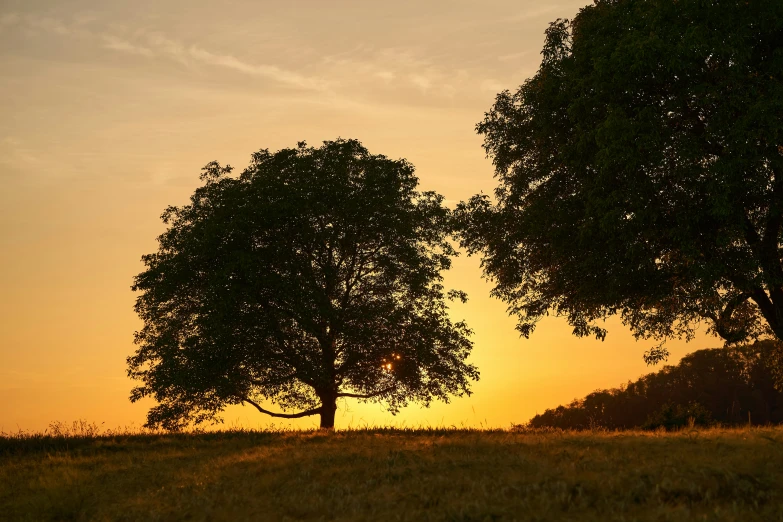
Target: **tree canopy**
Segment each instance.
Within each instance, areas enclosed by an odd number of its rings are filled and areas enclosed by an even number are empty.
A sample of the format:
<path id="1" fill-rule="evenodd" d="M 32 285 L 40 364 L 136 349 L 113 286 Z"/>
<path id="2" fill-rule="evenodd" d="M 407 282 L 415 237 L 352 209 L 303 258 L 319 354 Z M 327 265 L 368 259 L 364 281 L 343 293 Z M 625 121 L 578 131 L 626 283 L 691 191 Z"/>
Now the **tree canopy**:
<path id="1" fill-rule="evenodd" d="M 410 162 L 370 154 L 358 141 L 341 139 L 313 149 L 302 142 L 295 148 L 254 153 L 250 164 L 239 177 L 231 176 L 231 167 L 212 162 L 203 169 L 202 184 L 186 206 L 168 208 L 161 217 L 168 228 L 159 238 L 159 251 L 142 257 L 146 269 L 135 278 L 134 290 L 140 292 L 134 307 L 145 325 L 136 334 L 137 353 L 128 358 L 129 375 L 143 382 L 130 395 L 133 401 L 149 395 L 159 402 L 148 414 L 147 425 L 175 429 L 192 422 L 217 421 L 226 405 L 248 403 L 267 415 L 289 418 L 320 414 L 322 428 L 333 428 L 337 400 L 343 396 L 384 403 L 393 413 L 410 401 L 424 402 L 470 393 L 469 382 L 478 379 L 478 370 L 466 361 L 472 347 L 467 324 L 449 320 L 446 298 L 466 299 L 464 292 L 444 290 L 441 274 L 456 253 L 449 242 L 452 220 L 440 194 L 417 191 L 418 181 Z M 268 410 L 263 401 L 274 403 L 284 412 Z"/>
<path id="2" fill-rule="evenodd" d="M 541 66 L 515 93 L 503 91 L 477 128 L 496 169 L 497 187 L 494 199 L 479 194 L 458 207 L 462 243 L 471 253 L 482 252 L 484 272 L 495 281 L 494 294 L 509 303 L 509 312 L 518 315 L 521 335 L 529 336 L 541 316 L 552 313 L 566 317 L 576 335 L 606 336 L 601 321 L 617 313 L 639 339 L 691 338 L 702 321 L 730 344 L 771 334 L 783 340 L 783 266 L 780 261 L 783 203 L 783 2 L 776 0 L 598 0 L 571 20 L 556 20 L 547 30 Z M 668 355 L 662 343 L 645 355 L 649 363 Z"/>

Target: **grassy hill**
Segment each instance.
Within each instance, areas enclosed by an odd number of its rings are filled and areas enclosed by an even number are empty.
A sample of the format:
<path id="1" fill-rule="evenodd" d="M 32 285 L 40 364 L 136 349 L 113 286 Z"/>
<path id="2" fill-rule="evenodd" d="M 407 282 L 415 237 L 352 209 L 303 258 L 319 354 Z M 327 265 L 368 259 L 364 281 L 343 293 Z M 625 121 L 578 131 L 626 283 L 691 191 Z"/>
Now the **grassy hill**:
<path id="1" fill-rule="evenodd" d="M 439 521 L 532 520 L 618 520 L 696 520 L 783 521 L 783 428 L 714 429 L 672 432 L 600 432 L 432 430 L 374 430 L 325 432 L 262 432 L 242 431 L 194 434 L 105 434 L 7 435 L 0 438 L 0 520 L 312 520 L 428 520 Z"/>

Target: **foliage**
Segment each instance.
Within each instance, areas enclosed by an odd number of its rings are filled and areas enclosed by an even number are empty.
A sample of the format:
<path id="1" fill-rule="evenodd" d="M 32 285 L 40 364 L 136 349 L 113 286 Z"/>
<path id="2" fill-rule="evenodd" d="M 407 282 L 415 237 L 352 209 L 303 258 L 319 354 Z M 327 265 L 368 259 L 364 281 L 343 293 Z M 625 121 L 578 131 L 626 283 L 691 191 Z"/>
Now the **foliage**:
<path id="1" fill-rule="evenodd" d="M 132 401 L 150 395 L 160 403 L 149 412 L 147 426 L 178 429 L 190 422 L 214 421 L 227 404 L 249 403 L 265 414 L 288 418 L 320 414 L 322 427 L 333 427 L 337 399 L 347 397 L 384 402 L 393 413 L 410 401 L 448 400 L 450 395 L 469 393 L 469 380 L 479 378 L 475 367 L 465 362 L 472 347 L 467 324 L 448 319 L 445 297 L 466 298 L 461 291 L 444 292 L 441 273 L 456 254 L 448 240 L 451 224 L 450 211 L 442 206 L 443 197 L 433 192 L 419 192 L 412 164 L 371 154 L 356 140 L 336 140 L 314 149 L 301 142 L 296 148 L 253 153 L 250 166 L 238 177 L 230 177 L 231 168 L 214 162 L 204 167 L 204 185 L 196 190 L 187 206 L 167 208 L 162 217 L 168 228 L 159 238 L 158 252 L 142 257 L 147 269 L 136 277 L 133 289 L 140 292 L 135 308 L 145 325 L 136 335 L 137 353 L 128 359 L 129 375 L 144 382 L 132 392 Z M 294 413 L 275 413 L 261 406 L 266 399 L 286 410 L 304 409 Z"/>
<path id="2" fill-rule="evenodd" d="M 649 374 L 618 388 L 596 391 L 568 405 L 547 410 L 531 419 L 529 426 L 534 428 L 589 429 L 597 427 L 612 429 L 656 428 L 661 426 L 670 429 L 688 425 L 689 420 L 697 425 L 707 425 L 717 422 L 726 425 L 744 425 L 750 421 L 756 424 L 783 423 L 783 394 L 780 390 L 780 367 L 776 362 L 782 351 L 780 344 L 769 341 L 761 341 L 755 344 L 713 349 L 699 350 L 684 357 L 677 366 L 665 366 L 659 372 Z"/>
<path id="3" fill-rule="evenodd" d="M 783 515 L 783 431 L 778 427 L 737 430 L 715 429 L 669 433 L 647 432 L 603 432 L 436 430 L 367 430 L 292 432 L 233 432 L 96 438 L 79 446 L 4 455 L 4 438 L 0 435 L 0 518 L 11 521 L 71 520 L 79 521 L 140 520 L 234 521 L 241 520 L 364 521 L 368 520 L 475 521 L 501 520 L 660 521 L 722 520 L 741 522 L 780 520 Z"/>
<path id="4" fill-rule="evenodd" d="M 495 202 L 485 195 L 475 196 L 459 208 L 463 244 L 471 253 L 482 251 L 484 272 L 496 282 L 493 294 L 509 303 L 509 312 L 518 315 L 521 335 L 529 336 L 539 318 L 551 312 L 566 317 L 576 335 L 602 338 L 607 334 L 600 321 L 618 313 L 639 339 L 691 338 L 703 319 L 729 344 L 771 335 L 783 340 L 783 268 L 781 261 L 783 202 L 783 3 L 778 0 L 598 0 L 571 20 L 554 21 L 547 31 L 541 68 L 514 93 L 503 91 L 477 128 L 494 163 L 499 184 Z M 646 355 L 649 362 L 657 362 L 668 354 L 661 344 Z"/>
<path id="5" fill-rule="evenodd" d="M 707 426 L 713 423 L 711 414 L 705 407 L 696 402 L 692 402 L 686 405 L 680 404 L 674 405 L 667 403 L 649 417 L 641 427 L 643 429 L 652 429 L 663 428 L 667 430 L 673 430 L 687 427 L 702 426 Z"/>

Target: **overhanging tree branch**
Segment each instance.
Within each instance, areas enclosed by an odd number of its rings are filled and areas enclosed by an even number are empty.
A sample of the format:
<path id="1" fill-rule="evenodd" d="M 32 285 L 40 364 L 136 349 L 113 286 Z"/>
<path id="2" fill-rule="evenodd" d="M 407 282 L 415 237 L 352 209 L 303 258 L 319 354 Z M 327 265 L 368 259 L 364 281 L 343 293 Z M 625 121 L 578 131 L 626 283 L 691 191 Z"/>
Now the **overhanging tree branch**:
<path id="1" fill-rule="evenodd" d="M 730 324 L 734 313 L 742 304 L 752 297 L 751 293 L 744 292 L 735 296 L 728 301 L 719 315 L 712 313 L 703 314 L 703 316 L 712 320 L 715 326 L 715 330 L 719 336 L 729 342 L 735 342 L 743 340 L 747 337 L 747 331 L 742 328 L 732 328 Z"/>
<path id="2" fill-rule="evenodd" d="M 255 407 L 260 412 L 268 415 L 274 417 L 291 419 L 309 416 L 321 413 L 322 407 L 315 408 L 294 414 L 289 414 L 272 412 L 263 408 L 257 403 L 249 398 L 239 396 L 240 400 L 248 403 Z"/>

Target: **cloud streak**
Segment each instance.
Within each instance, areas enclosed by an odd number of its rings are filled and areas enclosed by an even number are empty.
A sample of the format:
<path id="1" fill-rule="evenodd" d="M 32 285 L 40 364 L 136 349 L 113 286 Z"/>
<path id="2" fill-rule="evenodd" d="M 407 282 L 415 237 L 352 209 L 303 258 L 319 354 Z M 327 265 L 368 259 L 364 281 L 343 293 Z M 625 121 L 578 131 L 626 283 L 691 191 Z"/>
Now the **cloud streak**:
<path id="1" fill-rule="evenodd" d="M 198 47 L 192 46 L 187 49 L 187 56 L 201 63 L 229 69 L 249 75 L 271 79 L 283 84 L 308 90 L 325 91 L 328 83 L 320 79 L 308 77 L 273 65 L 261 64 L 250 64 L 230 55 L 213 53 Z"/>
<path id="2" fill-rule="evenodd" d="M 364 101 L 376 105 L 395 105 L 449 104 L 455 97 L 464 95 L 473 99 L 484 99 L 488 91 L 495 91 L 512 81 L 501 76 L 483 61 L 477 66 L 458 61 L 439 61 L 430 48 L 411 46 L 374 48 L 365 44 L 359 44 L 350 49 L 325 56 L 312 52 L 315 59 L 305 66 L 294 68 L 271 63 L 254 62 L 234 53 L 216 50 L 198 42 L 177 39 L 163 32 L 106 23 L 94 16 L 66 19 L 40 15 L 9 14 L 0 16 L 0 26 L 34 31 L 65 39 L 74 39 L 92 43 L 105 51 L 145 60 L 174 62 L 193 70 L 223 71 L 265 81 L 268 85 L 286 88 L 293 93 L 319 93 L 318 100 L 331 103 Z M 535 16 L 551 11 L 552 6 L 522 13 L 526 16 Z M 526 52 L 497 57 L 495 63 L 521 57 Z"/>
<path id="3" fill-rule="evenodd" d="M 318 91 L 327 91 L 329 83 L 320 78 L 307 76 L 283 68 L 276 65 L 251 63 L 231 54 L 220 53 L 195 45 L 171 39 L 159 33 L 148 33 L 138 30 L 131 39 L 115 32 L 85 29 L 84 22 L 71 24 L 64 21 L 48 17 L 25 16 L 9 13 L 0 17 L 0 26 L 7 27 L 20 26 L 65 37 L 82 37 L 100 41 L 103 48 L 111 51 L 150 58 L 161 58 L 173 60 L 190 66 L 199 65 L 225 69 L 245 75 L 266 79 L 287 86 L 305 90 Z"/>
<path id="4" fill-rule="evenodd" d="M 127 41 L 112 35 L 103 35 L 104 47 L 111 50 L 132 54 L 151 57 L 155 53 L 149 48 L 133 44 Z"/>

